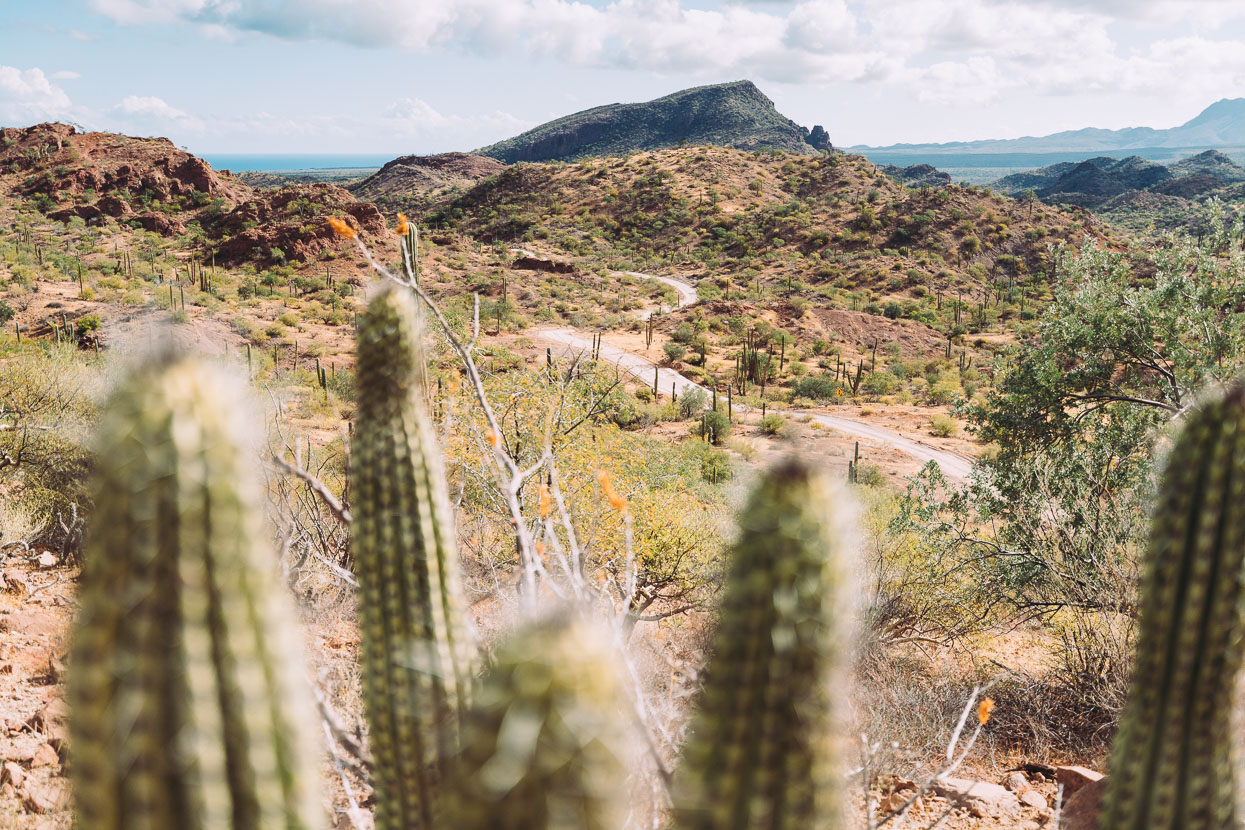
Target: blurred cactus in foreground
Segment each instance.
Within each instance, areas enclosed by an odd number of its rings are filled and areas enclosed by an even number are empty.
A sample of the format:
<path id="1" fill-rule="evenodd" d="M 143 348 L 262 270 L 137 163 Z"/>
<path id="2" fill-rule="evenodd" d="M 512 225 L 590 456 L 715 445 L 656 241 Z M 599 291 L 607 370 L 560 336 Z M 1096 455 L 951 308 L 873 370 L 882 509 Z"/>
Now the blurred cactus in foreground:
<path id="1" fill-rule="evenodd" d="M 1234 776 L 1240 760 L 1239 737 L 1228 725 L 1245 637 L 1245 472 L 1245 386 L 1239 380 L 1223 395 L 1207 399 L 1191 412 L 1170 453 L 1157 504 L 1146 562 L 1133 684 L 1113 749 L 1101 828 L 1105 830 L 1192 830 L 1235 827 L 1240 818 Z"/>
<path id="2" fill-rule="evenodd" d="M 365 709 L 370 728 L 376 795 L 376 826 L 382 830 L 432 828 L 438 815 L 439 788 L 449 760 L 459 749 L 459 718 L 469 703 L 475 668 L 474 650 L 460 580 L 455 526 L 435 431 L 424 404 L 422 355 L 413 304 L 410 293 L 388 286 L 373 298 L 358 330 L 358 415 L 353 434 L 351 463 L 354 516 L 352 547 L 360 589 L 361 656 Z"/>
<path id="3" fill-rule="evenodd" d="M 633 742 L 630 728 L 632 705 L 624 692 L 618 656 L 608 631 L 568 616 L 559 616 L 524 627 L 497 651 L 495 663 L 481 688 L 475 707 L 464 725 L 463 749 L 454 780 L 452 819 L 443 826 L 457 830 L 611 830 L 622 826 Z"/>
<path id="4" fill-rule="evenodd" d="M 318 738 L 301 653 L 301 639 L 259 513 L 263 500 L 253 448 L 239 438 L 251 431 L 241 382 L 204 361 L 166 356 L 157 358 L 133 373 L 113 395 L 99 429 L 94 523 L 85 560 L 69 684 L 77 827 L 87 830 L 194 830 L 198 828 L 308 828 L 320 826 L 325 813 L 319 801 Z"/>
<path id="5" fill-rule="evenodd" d="M 765 473 L 739 518 L 740 538 L 735 545 L 701 703 L 675 781 L 675 822 L 686 830 L 723 830 L 727 828 L 768 828 L 798 830 L 841 826 L 845 802 L 840 759 L 843 755 L 841 722 L 849 704 L 847 667 L 852 648 L 853 576 L 837 520 L 834 491 L 825 476 L 792 459 Z"/>

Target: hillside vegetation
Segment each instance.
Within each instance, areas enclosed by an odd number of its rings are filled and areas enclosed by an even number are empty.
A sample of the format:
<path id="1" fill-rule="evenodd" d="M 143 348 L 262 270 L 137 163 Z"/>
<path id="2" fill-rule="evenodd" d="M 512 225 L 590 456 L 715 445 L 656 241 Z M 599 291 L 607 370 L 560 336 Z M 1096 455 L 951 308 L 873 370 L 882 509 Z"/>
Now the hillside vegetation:
<path id="1" fill-rule="evenodd" d="M 595 156 L 612 156 L 685 144 L 716 145 L 744 149 L 775 149 L 795 153 L 811 154 L 829 145 L 825 130 L 816 126 L 811 133 L 779 113 L 772 102 L 750 80 L 687 89 L 648 102 L 600 106 L 550 121 L 515 137 L 474 151 L 506 162 L 572 160 Z"/>

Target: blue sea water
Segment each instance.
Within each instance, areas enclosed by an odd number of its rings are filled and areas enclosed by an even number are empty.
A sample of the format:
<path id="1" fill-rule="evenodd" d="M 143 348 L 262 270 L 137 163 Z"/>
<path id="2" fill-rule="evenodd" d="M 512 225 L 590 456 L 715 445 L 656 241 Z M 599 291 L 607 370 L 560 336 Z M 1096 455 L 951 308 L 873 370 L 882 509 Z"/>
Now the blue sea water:
<path id="1" fill-rule="evenodd" d="M 253 171 L 332 170 L 337 169 L 377 169 L 400 155 L 399 153 L 385 154 L 215 154 L 199 154 L 216 170 L 228 169 L 234 172 Z"/>

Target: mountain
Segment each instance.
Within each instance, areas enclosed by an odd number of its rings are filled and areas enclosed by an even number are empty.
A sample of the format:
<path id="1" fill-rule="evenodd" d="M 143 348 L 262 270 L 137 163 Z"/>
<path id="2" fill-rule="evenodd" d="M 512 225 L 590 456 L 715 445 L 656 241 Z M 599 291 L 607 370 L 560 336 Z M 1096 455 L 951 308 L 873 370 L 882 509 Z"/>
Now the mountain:
<path id="1" fill-rule="evenodd" d="M 914 158 L 954 154 L 1003 154 L 1026 153 L 1097 152 L 1164 148 L 1201 149 L 1245 147 L 1245 98 L 1220 100 L 1183 125 L 1168 129 L 1137 127 L 1115 130 L 1092 128 L 1060 132 L 1040 137 L 955 142 L 935 144 L 898 144 L 885 147 L 854 147 L 849 149 L 893 163 L 890 156 L 900 154 Z"/>
<path id="2" fill-rule="evenodd" d="M 1208 150 L 1167 166 L 1177 178 L 1196 175 L 1204 175 L 1216 180 L 1227 183 L 1245 181 L 1245 169 L 1223 153 L 1213 150 Z"/>
<path id="3" fill-rule="evenodd" d="M 414 215 L 424 212 L 439 201 L 450 198 L 462 189 L 501 172 L 507 165 L 492 157 L 453 152 L 427 156 L 404 156 L 386 163 L 380 170 L 348 188 L 357 197 L 374 203 L 389 214 L 403 211 Z"/>
<path id="4" fill-rule="evenodd" d="M 1031 190 L 1046 203 L 1079 206 L 1093 210 L 1104 218 L 1134 229 L 1143 229 L 1151 225 L 1168 228 L 1187 225 L 1196 220 L 1198 204 L 1213 196 L 1233 204 L 1242 200 L 1240 183 L 1245 182 L 1245 169 L 1221 152 L 1209 150 L 1164 165 L 1136 156 L 1119 159 L 1101 155 L 1078 163 L 1064 162 L 1003 177 L 992 183 L 993 189 L 1015 196 Z"/>
<path id="5" fill-rule="evenodd" d="M 779 113 L 771 100 L 747 80 L 683 90 L 645 103 L 604 105 L 556 119 L 515 137 L 474 151 L 507 163 L 526 161 L 571 161 L 588 157 L 625 155 L 630 152 L 674 147 L 683 144 L 724 146 L 743 150 L 772 149 L 807 155 L 830 146 L 826 132 L 819 124 L 810 132 Z"/>

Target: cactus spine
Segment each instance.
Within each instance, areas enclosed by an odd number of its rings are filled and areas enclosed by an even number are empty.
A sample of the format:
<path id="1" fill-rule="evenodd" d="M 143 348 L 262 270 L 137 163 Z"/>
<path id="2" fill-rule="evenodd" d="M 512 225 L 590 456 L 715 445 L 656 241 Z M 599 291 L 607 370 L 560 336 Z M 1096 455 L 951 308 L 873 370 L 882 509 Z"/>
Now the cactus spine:
<path id="1" fill-rule="evenodd" d="M 839 826 L 844 803 L 842 775 L 835 762 L 842 757 L 839 726 L 848 706 L 846 662 L 851 650 L 852 575 L 831 500 L 833 491 L 825 476 L 791 459 L 764 475 L 740 517 L 740 538 L 735 545 L 712 657 L 707 672 L 700 711 L 694 719 L 675 787 L 675 824 L 684 830 L 717 830 L 759 827 L 796 830 Z"/>
<path id="2" fill-rule="evenodd" d="M 100 426 L 95 525 L 84 567 L 69 687 L 77 824 L 83 830 L 149 830 L 212 828 L 287 830 L 320 826 L 324 811 L 317 798 L 319 746 L 308 723 L 315 722 L 292 608 L 266 542 L 258 506 L 263 503 L 252 449 L 237 439 L 248 432 L 240 381 L 199 360 L 164 356 L 133 373 L 114 394 Z"/>
<path id="3" fill-rule="evenodd" d="M 352 488 L 356 503 L 353 551 L 359 583 L 364 701 L 375 762 L 376 825 L 379 830 L 431 829 L 438 814 L 438 790 L 449 761 L 459 748 L 459 718 L 469 703 L 474 671 L 474 645 L 466 619 L 456 547 L 456 531 L 434 428 L 424 406 L 422 356 L 412 297 L 391 287 L 378 294 L 370 303 L 358 336 L 358 414 L 352 442 Z"/>
<path id="4" fill-rule="evenodd" d="M 622 826 L 621 797 L 625 796 L 632 742 L 625 713 L 630 710 L 609 632 L 566 616 L 557 616 L 525 627 L 500 649 L 463 728 L 463 749 L 456 771 L 451 826 L 460 830 L 610 830 Z"/>
<path id="5" fill-rule="evenodd" d="M 1224 722 L 1232 707 L 1245 629 L 1245 463 L 1245 387 L 1240 380 L 1225 394 L 1205 401 L 1190 414 L 1172 450 L 1161 487 L 1146 563 L 1133 684 L 1112 752 L 1111 769 L 1101 825 L 1104 830 L 1179 828 L 1189 830 L 1234 827 L 1241 817 L 1236 801 L 1233 766 L 1241 760 L 1235 734 Z"/>

